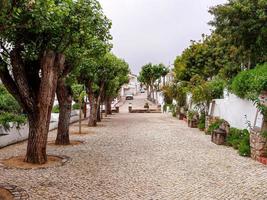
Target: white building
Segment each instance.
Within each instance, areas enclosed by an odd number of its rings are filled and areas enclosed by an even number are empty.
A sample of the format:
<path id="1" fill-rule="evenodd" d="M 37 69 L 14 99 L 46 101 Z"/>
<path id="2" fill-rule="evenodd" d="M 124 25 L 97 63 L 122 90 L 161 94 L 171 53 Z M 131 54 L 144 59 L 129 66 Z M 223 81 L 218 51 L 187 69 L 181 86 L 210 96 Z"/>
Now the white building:
<path id="1" fill-rule="evenodd" d="M 133 95 L 137 95 L 135 94 L 139 93 L 140 89 L 140 84 L 137 78 L 137 75 L 131 74 L 129 74 L 129 83 L 123 85 L 121 89 L 121 96 L 125 96 L 130 94 Z"/>

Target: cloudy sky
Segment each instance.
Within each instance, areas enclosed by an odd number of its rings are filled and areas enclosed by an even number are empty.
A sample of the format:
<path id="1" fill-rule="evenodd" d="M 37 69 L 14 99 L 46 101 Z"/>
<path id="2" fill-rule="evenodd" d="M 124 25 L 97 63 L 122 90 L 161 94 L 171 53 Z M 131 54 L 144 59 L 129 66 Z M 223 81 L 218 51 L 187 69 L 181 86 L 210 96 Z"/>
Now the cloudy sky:
<path id="1" fill-rule="evenodd" d="M 156 63 L 163 63 L 167 65 L 172 64 L 176 56 L 180 54 L 190 43 L 190 40 L 199 40 L 202 33 L 209 34 L 211 27 L 206 24 L 213 18 L 208 12 L 209 7 L 226 2 L 226 0 L 99 0 L 103 8 L 106 15 L 112 20 L 113 26 L 111 31 L 113 38 L 114 47 L 113 52 L 118 56 L 124 59 L 129 63 L 133 73 L 137 74 L 142 66 L 149 62 Z"/>

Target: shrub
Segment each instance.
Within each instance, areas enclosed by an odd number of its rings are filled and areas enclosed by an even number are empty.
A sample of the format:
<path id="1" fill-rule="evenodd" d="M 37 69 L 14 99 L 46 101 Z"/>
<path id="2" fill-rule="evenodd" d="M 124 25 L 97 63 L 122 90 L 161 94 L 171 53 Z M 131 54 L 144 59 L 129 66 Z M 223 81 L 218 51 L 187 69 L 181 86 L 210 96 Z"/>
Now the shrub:
<path id="1" fill-rule="evenodd" d="M 198 128 L 201 130 L 204 130 L 205 129 L 205 125 L 206 119 L 205 113 L 201 113 L 198 124 Z"/>
<path id="2" fill-rule="evenodd" d="M 72 109 L 75 110 L 79 110 L 80 109 L 80 105 L 77 103 L 76 103 L 72 105 Z"/>
<path id="3" fill-rule="evenodd" d="M 261 103 L 258 97 L 262 91 L 266 91 L 267 89 L 267 63 L 266 63 L 262 65 L 258 65 L 256 68 L 249 70 L 240 72 L 234 79 L 232 83 L 230 88 L 235 94 L 241 98 L 245 98 L 254 101 L 254 103 L 264 116 L 265 117 L 267 117 L 267 107 L 261 104 Z"/>
<path id="4" fill-rule="evenodd" d="M 60 109 L 59 111 L 59 105 L 55 105 L 54 107 L 53 105 L 52 112 L 53 113 L 59 113 Z"/>
<path id="5" fill-rule="evenodd" d="M 5 130 L 9 130 L 11 127 L 11 125 L 13 122 L 16 127 L 17 128 L 21 127 L 19 126 L 26 123 L 26 119 L 27 119 L 25 115 L 20 114 L 20 115 L 12 113 L 1 113 L 0 116 L 0 124 Z"/>
<path id="6" fill-rule="evenodd" d="M 239 154 L 239 155 L 244 156 L 250 156 L 251 152 L 250 145 L 250 135 L 248 131 L 246 130 L 244 130 L 242 135 L 242 139 L 241 140 L 238 148 Z"/>
<path id="7" fill-rule="evenodd" d="M 221 119 L 218 119 L 216 120 L 212 123 L 210 124 L 207 130 L 207 134 L 210 134 L 208 135 L 212 134 L 212 132 L 220 127 L 220 125 L 225 121 Z"/>
<path id="8" fill-rule="evenodd" d="M 198 112 L 193 110 L 189 110 L 187 114 L 188 116 L 188 120 L 193 120 L 195 116 L 196 117 L 198 114 Z"/>
<path id="9" fill-rule="evenodd" d="M 26 116 L 22 114 L 22 110 L 19 104 L 18 103 L 6 89 L 3 85 L 0 85 L 0 126 L 4 128 L 5 130 L 9 130 L 12 123 L 18 128 L 21 126 L 19 125 L 25 124 L 26 120 Z"/>
<path id="10" fill-rule="evenodd" d="M 16 113 L 20 113 L 21 112 L 21 108 L 18 103 L 13 97 L 6 89 L 3 85 L 0 85 L 0 111 Z"/>
<path id="11" fill-rule="evenodd" d="M 177 116 L 177 113 L 176 106 L 173 105 L 171 109 L 172 111 L 172 116 L 175 117 Z"/>
<path id="12" fill-rule="evenodd" d="M 248 130 L 245 129 L 243 130 L 238 129 L 234 128 L 230 128 L 230 131 L 226 139 L 226 144 L 233 147 L 233 148 L 238 150 L 239 154 L 242 156 L 250 156 L 250 138 Z"/>

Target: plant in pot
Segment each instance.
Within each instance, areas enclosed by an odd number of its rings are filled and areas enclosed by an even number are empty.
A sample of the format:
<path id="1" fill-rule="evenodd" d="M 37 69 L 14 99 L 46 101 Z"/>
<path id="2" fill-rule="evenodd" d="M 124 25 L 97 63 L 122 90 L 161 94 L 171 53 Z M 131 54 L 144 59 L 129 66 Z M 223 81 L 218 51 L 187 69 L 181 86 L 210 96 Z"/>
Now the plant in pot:
<path id="1" fill-rule="evenodd" d="M 186 105 L 187 89 L 187 83 L 183 82 L 180 82 L 176 84 L 175 88 L 173 88 L 173 93 L 174 99 L 175 99 L 177 103 L 176 108 L 176 112 L 180 120 L 183 120 L 185 116 L 184 108 Z"/>
<path id="2" fill-rule="evenodd" d="M 144 108 L 149 109 L 149 104 L 146 102 L 144 106 Z"/>
<path id="3" fill-rule="evenodd" d="M 199 130 L 204 131 L 205 130 L 206 118 L 205 112 L 202 112 L 199 119 L 198 126 Z"/>
<path id="4" fill-rule="evenodd" d="M 193 110 L 189 110 L 187 114 L 188 124 L 189 127 L 193 128 L 197 128 L 198 123 L 199 119 L 198 112 Z"/>

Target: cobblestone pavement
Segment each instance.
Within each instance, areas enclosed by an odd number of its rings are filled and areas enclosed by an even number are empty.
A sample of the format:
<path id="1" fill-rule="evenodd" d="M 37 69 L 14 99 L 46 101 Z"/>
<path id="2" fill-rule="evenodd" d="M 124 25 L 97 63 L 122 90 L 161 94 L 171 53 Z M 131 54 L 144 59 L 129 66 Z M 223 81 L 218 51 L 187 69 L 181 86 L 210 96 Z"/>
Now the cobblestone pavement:
<path id="1" fill-rule="evenodd" d="M 53 200 L 68 199 L 103 200 L 108 199 L 123 200 L 139 199 L 150 200 L 170 200 L 174 199 L 189 200 L 204 200 L 241 199 L 262 200 L 267 199 L 267 168 L 251 159 L 240 157 L 234 149 L 210 143 L 210 137 L 195 129 L 188 129 L 185 123 L 164 114 L 127 114 L 127 101 L 121 109 L 122 113 L 110 116 L 102 121 L 97 128 L 90 128 L 91 134 L 82 136 L 72 135 L 72 139 L 82 139 L 87 143 L 77 146 L 62 147 L 48 146 L 48 154 L 65 155 L 71 157 L 70 161 L 63 166 L 55 168 L 32 170 L 0 169 L 0 183 L 7 183 L 18 186 L 26 190 L 32 200 L 47 199 Z M 21 143 L 0 150 L 0 159 L 23 154 L 26 150 L 26 143 Z M 139 97 L 132 103 L 140 106 L 144 104 L 144 100 Z M 55 133 L 50 133 L 50 139 L 55 138 Z"/>

